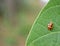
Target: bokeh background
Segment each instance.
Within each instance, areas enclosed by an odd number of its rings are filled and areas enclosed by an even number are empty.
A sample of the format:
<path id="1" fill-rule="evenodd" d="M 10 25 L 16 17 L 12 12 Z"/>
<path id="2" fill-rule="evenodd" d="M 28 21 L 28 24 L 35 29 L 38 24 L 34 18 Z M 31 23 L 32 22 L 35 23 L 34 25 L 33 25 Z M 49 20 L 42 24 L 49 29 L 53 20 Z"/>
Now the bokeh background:
<path id="1" fill-rule="evenodd" d="M 38 14 L 42 8 L 48 1 L 49 0 L 0 0 L 0 46 L 25 46 L 25 42 L 28 34 L 32 26 L 32 25 Z"/>

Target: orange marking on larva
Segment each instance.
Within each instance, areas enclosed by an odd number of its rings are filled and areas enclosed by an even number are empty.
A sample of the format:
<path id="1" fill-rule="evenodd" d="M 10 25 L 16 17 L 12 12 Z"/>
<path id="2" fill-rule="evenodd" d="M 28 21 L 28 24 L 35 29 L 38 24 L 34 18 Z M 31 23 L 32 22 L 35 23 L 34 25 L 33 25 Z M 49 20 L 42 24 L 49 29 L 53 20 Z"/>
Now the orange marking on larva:
<path id="1" fill-rule="evenodd" d="M 53 23 L 51 21 L 48 25 L 48 30 L 52 30 L 53 26 Z"/>

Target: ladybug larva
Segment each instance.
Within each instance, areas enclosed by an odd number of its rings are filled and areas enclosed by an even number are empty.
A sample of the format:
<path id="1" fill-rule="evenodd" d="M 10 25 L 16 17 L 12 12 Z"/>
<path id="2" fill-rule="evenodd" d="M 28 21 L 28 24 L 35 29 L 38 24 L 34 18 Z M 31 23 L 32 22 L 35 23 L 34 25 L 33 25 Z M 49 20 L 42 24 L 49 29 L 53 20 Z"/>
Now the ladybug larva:
<path id="1" fill-rule="evenodd" d="M 53 23 L 51 21 L 48 25 L 48 30 L 52 30 L 53 26 Z"/>

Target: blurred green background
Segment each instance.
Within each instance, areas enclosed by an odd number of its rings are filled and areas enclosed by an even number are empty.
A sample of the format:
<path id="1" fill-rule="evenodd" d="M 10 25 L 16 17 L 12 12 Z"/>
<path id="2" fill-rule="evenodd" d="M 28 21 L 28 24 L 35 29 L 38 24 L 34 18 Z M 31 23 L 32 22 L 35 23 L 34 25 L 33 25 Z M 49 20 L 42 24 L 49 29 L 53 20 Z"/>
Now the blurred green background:
<path id="1" fill-rule="evenodd" d="M 0 46 L 25 46 L 25 42 L 28 34 L 34 21 L 42 7 L 46 4 L 47 0 L 0 0 Z"/>

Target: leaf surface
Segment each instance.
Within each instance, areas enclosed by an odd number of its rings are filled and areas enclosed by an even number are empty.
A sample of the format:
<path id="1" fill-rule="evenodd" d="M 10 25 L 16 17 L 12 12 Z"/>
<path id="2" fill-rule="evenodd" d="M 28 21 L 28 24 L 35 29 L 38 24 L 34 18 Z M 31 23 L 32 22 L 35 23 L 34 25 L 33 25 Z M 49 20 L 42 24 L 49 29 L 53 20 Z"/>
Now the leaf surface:
<path id="1" fill-rule="evenodd" d="M 52 44 L 55 44 L 54 42 L 52 42 L 53 39 L 55 39 L 55 40 L 59 40 L 57 39 L 57 35 L 58 33 L 57 34 L 56 33 L 54 35 L 52 35 L 54 32 L 59 32 L 60 31 L 60 0 L 50 0 L 47 5 L 42 9 L 42 11 L 41 10 L 37 18 L 35 21 L 27 38 L 27 41 L 26 41 L 26 46 L 54 46 L 54 45 L 52 45 Z M 48 24 L 50 23 L 51 20 L 53 24 L 53 29 L 51 31 L 50 30 L 48 30 Z M 41 38 L 41 39 L 38 39 L 38 38 Z M 50 34 L 51 32 L 52 34 Z M 48 33 L 49 35 L 47 35 Z M 47 36 L 45 37 L 45 35 Z M 49 40 L 48 38 L 50 38 Z M 60 41 L 58 43 L 60 43 Z M 49 43 L 51 43 L 51 45 Z M 57 46 L 56 44 L 55 46 Z M 48 37 L 51 36 L 51 37 Z M 43 40 L 45 40 L 43 41 Z M 56 42 L 57 43 L 57 41 Z M 46 44 L 46 43 L 48 43 Z M 43 36 L 44 36 L 44 37 Z M 42 38 L 41 37 L 42 37 Z M 52 38 L 53 37 L 53 38 Z M 37 39 L 37 40 L 36 39 Z M 35 41 L 36 40 L 36 41 Z M 34 41 L 35 41 L 35 42 Z M 46 42 L 47 41 L 47 42 Z M 33 42 L 33 43 L 32 43 Z M 52 42 L 52 43 L 51 42 Z M 48 44 L 48 45 L 47 45 Z M 59 45 L 58 46 L 59 46 Z"/>

